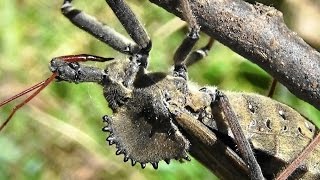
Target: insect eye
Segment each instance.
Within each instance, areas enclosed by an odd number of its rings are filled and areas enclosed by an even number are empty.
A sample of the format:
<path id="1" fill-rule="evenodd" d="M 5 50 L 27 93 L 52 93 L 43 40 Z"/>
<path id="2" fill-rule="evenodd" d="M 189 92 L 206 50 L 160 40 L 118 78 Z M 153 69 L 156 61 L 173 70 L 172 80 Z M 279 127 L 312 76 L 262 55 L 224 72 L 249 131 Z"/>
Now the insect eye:
<path id="1" fill-rule="evenodd" d="M 68 63 L 68 66 L 73 69 L 76 70 L 78 70 L 80 68 L 80 64 L 77 62 L 71 62 L 73 63 Z"/>

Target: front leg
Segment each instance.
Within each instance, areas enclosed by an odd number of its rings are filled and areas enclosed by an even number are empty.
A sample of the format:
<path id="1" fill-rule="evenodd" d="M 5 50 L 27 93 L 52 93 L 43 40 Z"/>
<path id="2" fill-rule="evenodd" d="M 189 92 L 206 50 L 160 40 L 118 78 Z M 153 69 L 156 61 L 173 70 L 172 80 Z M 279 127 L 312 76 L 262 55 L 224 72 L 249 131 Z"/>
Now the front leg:
<path id="1" fill-rule="evenodd" d="M 202 91 L 206 91 L 210 94 L 212 99 L 211 106 L 213 108 L 218 105 L 219 109 L 223 112 L 228 122 L 235 139 L 237 145 L 239 150 L 242 157 L 249 167 L 250 172 L 252 180 L 261 180 L 265 179 L 263 176 L 262 171 L 255 157 L 252 149 L 249 143 L 244 134 L 240 124 L 236 115 L 232 108 L 227 96 L 223 93 L 220 90 L 219 92 L 216 88 L 213 92 L 203 87 Z"/>
<path id="2" fill-rule="evenodd" d="M 64 0 L 61 10 L 64 16 L 67 18 L 76 26 L 90 34 L 104 43 L 108 45 L 114 49 L 122 53 L 131 55 L 138 52 L 140 49 L 137 44 L 119 33 L 112 28 L 105 24 L 97 20 L 97 19 L 90 15 L 78 9 L 74 8 L 72 4 L 72 0 Z"/>
<path id="3" fill-rule="evenodd" d="M 174 118 L 174 122 L 181 128 L 190 142 L 191 146 L 189 151 L 191 155 L 203 164 L 207 168 L 213 172 L 214 174 L 223 179 L 234 179 L 236 176 L 238 180 L 244 180 L 248 179 L 248 169 L 246 165 L 242 160 L 231 148 L 227 146 L 219 139 L 217 137 L 215 133 L 200 121 L 192 114 L 183 107 L 181 107 L 173 102 L 167 101 L 167 107 L 170 112 Z"/>

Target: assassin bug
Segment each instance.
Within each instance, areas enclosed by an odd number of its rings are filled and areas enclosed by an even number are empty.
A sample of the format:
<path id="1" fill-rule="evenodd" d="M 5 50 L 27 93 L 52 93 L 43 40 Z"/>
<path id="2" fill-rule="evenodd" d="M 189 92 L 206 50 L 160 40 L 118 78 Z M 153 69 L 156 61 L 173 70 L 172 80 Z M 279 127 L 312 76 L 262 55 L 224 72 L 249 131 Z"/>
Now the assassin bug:
<path id="1" fill-rule="evenodd" d="M 187 38 L 178 50 L 175 56 L 175 68 L 172 77 L 166 75 L 162 73 L 155 73 L 145 74 L 144 72 L 147 62 L 147 56 L 151 46 L 148 38 L 142 27 L 138 27 L 135 31 L 127 30 L 131 36 L 140 47 L 137 47 L 131 44 L 127 44 L 115 33 L 101 29 L 92 30 L 89 26 L 95 26 L 94 22 L 84 16 L 77 20 L 77 15 L 82 16 L 81 12 L 77 10 L 73 10 L 69 1 L 65 1 L 63 8 L 64 13 L 74 23 L 105 41 L 121 52 L 131 55 L 129 59 L 111 63 L 104 71 L 91 67 L 84 66 L 78 62 L 90 60 L 95 61 L 106 61 L 110 59 L 87 55 L 69 56 L 59 57 L 52 60 L 50 67 L 54 74 L 46 81 L 42 84 L 48 84 L 52 79 L 56 77 L 60 80 L 78 83 L 83 81 L 92 82 L 97 82 L 103 85 L 105 96 L 116 115 L 114 115 L 115 121 L 105 115 L 104 120 L 107 124 L 104 130 L 112 132 L 108 139 L 110 144 L 116 143 L 118 149 L 117 154 L 125 154 L 124 161 L 131 159 L 133 166 L 138 160 L 143 168 L 147 163 L 151 163 L 155 169 L 158 165 L 158 161 L 163 160 L 168 161 L 173 158 L 179 159 L 183 158 L 188 159 L 186 151 L 189 147 L 188 139 L 183 136 L 179 130 L 179 127 L 175 124 L 175 120 L 182 119 L 178 123 L 186 132 L 189 126 L 184 126 L 183 119 L 187 116 L 189 120 L 200 118 L 206 125 L 214 130 L 221 131 L 210 120 L 210 113 L 216 113 L 218 117 L 220 112 L 214 112 L 214 108 L 210 109 L 210 103 L 223 102 L 219 105 L 225 115 L 222 119 L 228 119 L 228 116 L 234 116 L 232 110 L 227 110 L 230 105 L 225 98 L 227 97 L 232 100 L 237 100 L 243 98 L 241 102 L 248 102 L 247 108 L 253 113 L 259 110 L 260 104 L 253 100 L 263 100 L 270 104 L 270 102 L 262 97 L 254 95 L 223 93 L 214 89 L 201 89 L 201 91 L 193 91 L 186 85 L 186 71 L 181 61 L 184 59 L 197 39 Z M 312 124 L 306 124 L 298 131 L 315 133 L 315 129 Z M 99 32 L 111 33 L 114 38 L 118 38 L 119 41 L 115 42 L 111 39 L 100 36 Z M 285 119 L 286 115 L 285 110 L 286 106 L 276 103 L 280 108 L 278 115 Z M 141 129 L 146 130 L 145 134 L 141 135 L 141 140 L 154 139 L 145 142 L 141 142 L 136 139 L 130 139 L 131 137 L 135 138 L 140 133 Z M 188 18 L 193 28 L 190 34 L 197 34 L 195 25 L 189 13 Z M 158 143 L 163 142 L 160 146 L 153 144 L 151 148 L 146 148 L 147 143 Z M 120 6 L 119 3 L 118 7 L 113 11 L 120 16 L 125 15 L 118 11 Z M 126 26 L 128 29 L 128 18 L 121 19 Z M 131 12 L 125 5 L 121 5 L 126 11 L 131 16 Z M 132 129 L 131 135 L 124 132 L 127 128 Z M 130 86 L 134 87 L 133 92 L 127 89 Z M 291 115 L 293 110 L 287 109 L 288 114 Z M 139 25 L 139 23 L 133 19 L 134 25 Z M 168 150 L 163 150 L 162 146 L 169 147 Z M 115 70 L 125 70 L 123 74 Z M 231 107 L 241 111 L 241 107 Z M 266 126 L 272 129 L 269 121 Z M 146 154 L 140 154 L 140 152 L 147 152 L 151 152 Z M 311 133 L 307 138 L 313 138 Z M 142 121 L 135 121 L 143 117 Z M 297 122 L 304 122 L 303 118 Z M 128 119 L 130 122 L 123 121 L 119 121 Z M 256 177 L 253 179 L 261 179 L 261 177 Z M 111 2 L 111 6 L 116 6 Z M 261 116 L 262 112 L 257 114 Z M 146 36 L 139 36 L 142 34 Z"/>

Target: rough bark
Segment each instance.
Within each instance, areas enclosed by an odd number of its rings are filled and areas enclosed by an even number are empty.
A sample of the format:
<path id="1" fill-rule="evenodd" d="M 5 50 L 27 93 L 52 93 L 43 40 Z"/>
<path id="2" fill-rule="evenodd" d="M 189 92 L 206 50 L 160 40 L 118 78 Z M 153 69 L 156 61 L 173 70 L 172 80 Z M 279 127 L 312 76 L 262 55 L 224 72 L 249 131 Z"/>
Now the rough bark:
<path id="1" fill-rule="evenodd" d="M 258 65 L 270 74 L 281 83 L 287 87 L 290 91 L 298 97 L 310 103 L 318 109 L 320 109 L 320 53 L 313 49 L 306 43 L 294 32 L 287 28 L 283 20 L 282 13 L 275 9 L 261 4 L 252 5 L 240 0 L 191 0 L 190 4 L 192 7 L 193 12 L 197 19 L 202 31 L 213 37 L 239 54 Z M 149 0 L 152 2 L 172 13 L 182 18 L 181 9 L 175 0 Z"/>

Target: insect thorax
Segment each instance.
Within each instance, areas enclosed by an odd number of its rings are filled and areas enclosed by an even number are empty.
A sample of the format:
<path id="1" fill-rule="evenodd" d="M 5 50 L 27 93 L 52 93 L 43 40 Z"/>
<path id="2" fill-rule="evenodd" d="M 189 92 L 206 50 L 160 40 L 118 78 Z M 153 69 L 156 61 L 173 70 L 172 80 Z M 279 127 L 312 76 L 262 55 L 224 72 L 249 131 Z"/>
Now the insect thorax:
<path id="1" fill-rule="evenodd" d="M 107 123 L 107 125 L 111 132 L 108 140 L 116 144 L 118 152 L 125 154 L 125 159 L 130 159 L 134 162 L 140 162 L 141 164 L 150 163 L 157 163 L 161 160 L 165 160 L 187 158 L 187 153 L 189 146 L 189 141 L 184 137 L 175 124 L 172 116 L 167 107 L 167 101 L 173 101 L 183 108 L 187 103 L 187 95 L 190 93 L 187 86 L 187 81 L 180 77 L 174 77 L 165 73 L 146 73 L 141 69 L 134 72 L 129 68 L 131 59 L 120 62 L 115 61 L 107 67 L 106 72 L 105 80 L 103 84 L 104 88 L 104 94 L 109 104 L 113 111 L 113 115 Z M 121 67 L 121 73 L 118 72 Z"/>

